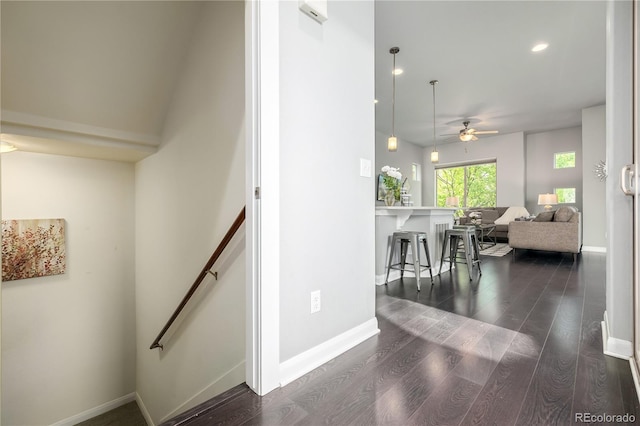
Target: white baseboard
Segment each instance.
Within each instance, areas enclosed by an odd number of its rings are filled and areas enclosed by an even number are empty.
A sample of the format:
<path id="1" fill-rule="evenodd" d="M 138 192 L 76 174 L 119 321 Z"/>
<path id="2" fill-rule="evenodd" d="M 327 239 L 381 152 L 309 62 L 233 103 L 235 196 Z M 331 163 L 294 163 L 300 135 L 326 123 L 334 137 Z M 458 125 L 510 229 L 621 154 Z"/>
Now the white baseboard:
<path id="1" fill-rule="evenodd" d="M 604 319 L 601 323 L 603 344 L 603 354 L 626 360 L 630 359 L 633 355 L 633 346 L 632 342 L 625 340 L 611 337 L 609 331 L 607 314 L 605 310 Z"/>
<path id="2" fill-rule="evenodd" d="M 216 379 L 169 413 L 164 416 L 160 422 L 162 423 L 198 405 L 207 401 L 239 384 L 246 381 L 245 360 L 233 367 L 228 371 Z"/>
<path id="3" fill-rule="evenodd" d="M 377 319 L 374 317 L 366 322 L 347 331 L 280 364 L 280 385 L 284 386 L 343 353 L 369 338 L 379 333 Z"/>
<path id="4" fill-rule="evenodd" d="M 138 393 L 136 393 L 135 396 L 136 401 L 145 420 L 148 426 L 155 426 L 155 423 L 154 423 L 148 410 L 142 399 Z"/>
<path id="5" fill-rule="evenodd" d="M 637 364 L 634 357 L 631 357 L 629 360 L 632 374 L 636 391 L 637 396 L 640 403 L 640 372 L 638 371 Z"/>
<path id="6" fill-rule="evenodd" d="M 135 401 L 135 393 L 131 393 L 95 407 L 87 410 L 75 415 L 52 424 L 51 426 L 72 426 L 102 414 L 126 404 Z"/>
<path id="7" fill-rule="evenodd" d="M 606 247 L 590 246 L 583 246 L 582 249 L 583 252 L 590 252 L 605 253 L 607 252 Z"/>
<path id="8" fill-rule="evenodd" d="M 386 271 L 384 274 L 375 276 L 375 284 L 378 285 L 384 285 L 386 280 Z M 393 281 L 399 279 L 400 277 L 400 271 L 398 270 L 392 270 L 389 275 L 389 281 Z"/>

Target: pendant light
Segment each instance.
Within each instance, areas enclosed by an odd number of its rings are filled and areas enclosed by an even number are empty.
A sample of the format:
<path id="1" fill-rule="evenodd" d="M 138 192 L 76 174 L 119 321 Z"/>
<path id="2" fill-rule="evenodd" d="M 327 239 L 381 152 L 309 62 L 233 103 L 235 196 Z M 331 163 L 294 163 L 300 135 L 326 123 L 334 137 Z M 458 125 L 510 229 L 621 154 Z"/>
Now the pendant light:
<path id="1" fill-rule="evenodd" d="M 392 130 L 391 135 L 388 139 L 388 151 L 393 152 L 397 151 L 397 138 L 395 135 L 395 87 L 396 65 L 396 54 L 401 50 L 397 47 L 391 47 L 390 52 L 393 56 L 393 60 L 392 79 L 393 83 L 392 102 Z"/>
<path id="2" fill-rule="evenodd" d="M 432 163 L 438 163 L 439 159 L 439 154 L 436 148 L 436 114 L 435 107 L 436 103 L 435 96 L 435 86 L 438 82 L 438 80 L 432 80 L 429 82 L 432 86 L 433 90 L 433 141 L 434 147 L 430 157 Z"/>

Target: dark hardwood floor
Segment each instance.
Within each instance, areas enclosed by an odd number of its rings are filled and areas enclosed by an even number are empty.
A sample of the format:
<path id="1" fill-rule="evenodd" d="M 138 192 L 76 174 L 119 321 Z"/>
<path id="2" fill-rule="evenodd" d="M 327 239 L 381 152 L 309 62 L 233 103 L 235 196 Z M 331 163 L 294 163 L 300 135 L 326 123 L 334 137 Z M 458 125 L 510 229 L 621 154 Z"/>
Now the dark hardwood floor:
<path id="1" fill-rule="evenodd" d="M 501 258 L 482 256 L 482 276 L 470 283 L 465 266 L 436 278 L 433 286 L 422 284 L 422 292 L 416 292 L 415 279 L 409 278 L 377 287 L 377 316 L 381 333 L 290 384 L 260 398 L 245 385 L 240 385 L 170 421 L 165 425 L 415 425 L 563 425 L 576 424 L 576 414 L 633 415 L 640 423 L 640 408 L 628 362 L 603 355 L 601 327 L 605 303 L 605 254 L 583 253 L 575 263 L 570 255 L 519 250 L 515 261 L 511 253 Z"/>

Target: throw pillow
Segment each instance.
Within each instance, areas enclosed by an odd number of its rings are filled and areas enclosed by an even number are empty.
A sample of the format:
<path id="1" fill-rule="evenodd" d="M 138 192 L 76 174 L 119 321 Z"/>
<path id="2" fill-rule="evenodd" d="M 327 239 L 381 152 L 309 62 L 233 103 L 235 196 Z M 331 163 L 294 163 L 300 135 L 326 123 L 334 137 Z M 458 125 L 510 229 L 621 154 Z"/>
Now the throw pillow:
<path id="1" fill-rule="evenodd" d="M 538 214 L 533 221 L 538 222 L 548 222 L 552 221 L 554 217 L 555 211 L 545 211 Z"/>
<path id="2" fill-rule="evenodd" d="M 529 212 L 527 211 L 525 207 L 519 207 L 513 206 L 508 208 L 502 216 L 495 220 L 495 225 L 508 225 L 510 222 L 515 221 L 516 218 L 525 216 L 529 216 Z"/>
<path id="3" fill-rule="evenodd" d="M 558 209 L 555 214 L 554 217 L 553 221 L 558 222 L 568 222 L 572 217 L 575 211 L 578 211 L 574 208 L 569 206 L 563 206 Z"/>

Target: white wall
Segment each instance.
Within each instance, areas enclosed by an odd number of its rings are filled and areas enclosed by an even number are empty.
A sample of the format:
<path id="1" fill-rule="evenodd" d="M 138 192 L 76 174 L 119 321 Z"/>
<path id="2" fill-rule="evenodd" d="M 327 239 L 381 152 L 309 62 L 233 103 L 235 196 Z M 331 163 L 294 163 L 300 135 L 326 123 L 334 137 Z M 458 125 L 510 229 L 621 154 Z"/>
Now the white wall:
<path id="1" fill-rule="evenodd" d="M 619 356 L 632 356 L 633 323 L 633 198 L 623 194 L 620 189 L 620 171 L 623 166 L 633 163 L 632 70 L 632 2 L 607 2 L 608 23 L 607 28 L 606 136 L 606 160 L 610 175 L 606 182 L 607 261 L 606 270 L 606 312 L 609 337 L 604 341 L 604 350 Z"/>
<path id="2" fill-rule="evenodd" d="M 555 188 L 576 188 L 576 203 L 568 204 L 575 207 L 580 211 L 583 211 L 582 200 L 583 191 L 582 186 L 583 175 L 582 160 L 582 127 L 573 127 L 526 135 L 526 208 L 531 214 L 536 214 L 544 210 L 544 206 L 537 205 L 538 195 L 544 193 L 553 193 Z M 576 165 L 574 168 L 554 169 L 554 154 L 561 152 L 576 152 Z"/>
<path id="3" fill-rule="evenodd" d="M 51 424 L 133 393 L 135 384 L 134 264 L 134 168 L 132 164 L 21 152 L 2 155 L 2 203 L 3 219 L 65 218 L 67 265 L 65 274 L 2 283 L 2 367 L 2 423 L 6 425 L 38 425 Z"/>
<path id="4" fill-rule="evenodd" d="M 497 206 L 525 206 L 525 165 L 524 136 L 522 132 L 509 134 L 481 138 L 477 141 L 467 143 L 457 142 L 438 145 L 439 157 L 439 165 L 456 164 L 484 159 L 497 159 Z M 430 160 L 430 155 L 432 148 L 428 147 L 423 150 L 423 205 L 433 206 L 435 198 L 434 167 Z"/>
<path id="5" fill-rule="evenodd" d="M 359 177 L 360 158 L 369 159 L 374 167 L 374 2 L 329 2 L 329 20 L 321 25 L 299 11 L 297 2 L 280 2 L 280 9 L 280 213 L 280 361 L 285 361 L 319 346 L 342 333 L 375 319 L 375 276 L 374 169 L 371 177 Z M 322 297 L 322 310 L 310 315 L 310 292 L 320 289 Z"/>
<path id="6" fill-rule="evenodd" d="M 605 119 L 606 109 L 604 105 L 582 109 L 582 158 L 583 162 L 582 177 L 583 195 L 582 199 L 583 221 L 583 249 L 596 249 L 603 250 L 606 246 L 606 183 L 600 180 L 594 173 L 595 165 L 606 159 L 606 132 Z"/>
<path id="7" fill-rule="evenodd" d="M 422 181 L 412 181 L 412 164 L 416 163 L 422 167 L 423 159 L 423 147 L 398 139 L 398 150 L 395 152 L 389 152 L 387 148 L 387 139 L 389 136 L 376 131 L 375 152 L 376 150 L 375 177 L 379 175 L 383 166 L 388 165 L 394 167 L 399 167 L 404 178 L 408 178 L 407 183 L 410 188 L 409 192 L 412 196 L 412 200 L 415 206 L 422 206 Z M 384 205 L 384 201 L 378 201 L 377 204 Z"/>
<path id="8" fill-rule="evenodd" d="M 245 337 L 245 279 L 244 228 L 226 252 L 228 256 L 218 264 L 219 280 L 205 279 L 207 287 L 182 324 L 178 326 L 162 352 L 148 348 L 201 270 L 243 206 L 245 165 L 244 138 L 244 4 L 240 2 L 205 2 L 165 126 L 162 146 L 158 153 L 138 163 L 136 169 L 136 253 L 137 391 L 146 417 L 157 423 L 244 381 Z"/>

